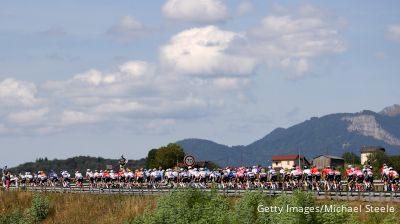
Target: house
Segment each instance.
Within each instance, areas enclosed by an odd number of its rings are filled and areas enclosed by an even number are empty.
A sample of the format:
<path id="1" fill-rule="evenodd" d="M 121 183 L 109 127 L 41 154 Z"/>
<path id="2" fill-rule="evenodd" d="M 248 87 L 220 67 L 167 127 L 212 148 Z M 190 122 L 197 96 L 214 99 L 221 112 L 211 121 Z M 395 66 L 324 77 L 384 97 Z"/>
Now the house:
<path id="1" fill-rule="evenodd" d="M 383 153 L 385 152 L 385 148 L 378 146 L 365 146 L 361 148 L 361 157 L 360 155 L 361 160 L 361 164 L 365 164 L 368 160 L 368 158 L 371 154 L 376 153 Z"/>
<path id="2" fill-rule="evenodd" d="M 280 168 L 289 169 L 293 167 L 295 165 L 299 165 L 299 160 L 300 162 L 300 166 L 309 166 L 310 164 L 304 156 L 296 154 L 290 154 L 288 155 L 276 155 L 272 156 L 272 167 L 275 168 Z"/>
<path id="3" fill-rule="evenodd" d="M 313 160 L 313 165 L 314 165 L 319 169 L 321 169 L 327 166 L 336 167 L 344 167 L 344 159 L 341 157 L 329 155 L 322 155 L 315 157 Z"/>

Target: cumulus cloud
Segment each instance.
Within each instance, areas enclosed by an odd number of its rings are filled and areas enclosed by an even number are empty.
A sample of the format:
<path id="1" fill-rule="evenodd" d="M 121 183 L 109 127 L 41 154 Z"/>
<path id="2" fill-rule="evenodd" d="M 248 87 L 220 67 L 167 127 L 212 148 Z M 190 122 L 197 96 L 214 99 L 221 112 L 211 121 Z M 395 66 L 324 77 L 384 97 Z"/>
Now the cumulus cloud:
<path id="1" fill-rule="evenodd" d="M 133 17 L 129 16 L 123 16 L 118 23 L 114 25 L 108 30 L 108 34 L 112 36 L 118 40 L 123 41 L 123 42 L 136 40 L 137 38 L 141 37 L 145 34 L 147 29 L 146 28 L 142 23 Z"/>
<path id="2" fill-rule="evenodd" d="M 62 113 L 61 121 L 61 125 L 66 125 L 66 126 L 70 125 L 94 123 L 98 122 L 101 118 L 100 117 L 95 115 L 89 114 L 83 112 L 70 110 L 67 110 Z"/>
<path id="3" fill-rule="evenodd" d="M 5 105 L 18 106 L 34 106 L 42 101 L 36 97 L 37 89 L 35 84 L 33 83 L 22 81 L 15 80 L 11 78 L 9 78 L 0 82 L 0 102 Z"/>
<path id="4" fill-rule="evenodd" d="M 204 23 L 225 21 L 228 17 L 228 11 L 226 5 L 222 1 L 218 0 L 198 0 L 194 1 L 180 0 L 167 0 L 167 1 L 162 8 L 162 11 L 165 17 L 173 19 L 186 21 L 193 22 L 204 22 Z"/>
<path id="5" fill-rule="evenodd" d="M 175 123 L 187 119 L 194 119 L 221 114 L 238 106 L 238 101 L 245 101 L 252 83 L 252 77 L 259 66 L 289 70 L 297 76 L 303 76 L 312 69 L 313 60 L 319 57 L 344 51 L 346 47 L 340 36 L 340 26 L 336 24 L 336 18 L 330 18 L 310 7 L 306 7 L 294 12 L 281 10 L 264 18 L 256 28 L 241 32 L 234 32 L 211 25 L 192 28 L 180 31 L 171 37 L 159 50 L 159 61 L 155 63 L 136 60 L 123 63 L 110 72 L 94 68 L 72 75 L 65 80 L 50 80 L 37 86 L 33 83 L 9 79 L 0 82 L 0 102 L 3 106 L 0 110 L 0 132 L 17 133 L 31 132 L 43 134 L 61 131 L 79 125 L 96 125 L 96 127 L 127 127 L 134 130 L 138 123 L 142 128 L 132 131 L 152 133 L 146 129 L 154 129 L 156 134 L 171 130 Z M 127 19 L 120 23 L 126 25 L 116 26 L 115 31 L 128 27 L 142 29 L 140 23 Z M 197 4 L 195 0 L 183 4 Z M 197 1 L 203 3 L 208 1 Z"/>
<path id="6" fill-rule="evenodd" d="M 400 24 L 395 24 L 387 26 L 386 30 L 386 34 L 385 34 L 388 39 L 396 41 L 400 41 Z"/>
<path id="7" fill-rule="evenodd" d="M 49 109 L 47 108 L 40 108 L 42 109 L 32 110 L 22 111 L 14 113 L 10 113 L 8 116 L 8 120 L 14 123 L 20 124 L 23 125 L 27 125 L 31 124 L 40 123 L 44 118 L 47 113 L 48 115 Z"/>
<path id="8" fill-rule="evenodd" d="M 233 44 L 235 39 L 240 39 L 244 36 L 234 32 L 222 30 L 215 26 L 207 26 L 205 27 L 188 29 L 177 34 L 171 38 L 170 43 L 161 48 L 161 55 L 160 55 L 162 62 L 176 73 L 194 75 L 213 75 L 218 74 L 241 75 L 251 74 L 255 66 L 255 61 L 251 58 L 244 56 L 227 53 L 226 50 Z"/>
<path id="9" fill-rule="evenodd" d="M 338 53 L 342 52 L 346 50 L 346 46 L 340 35 L 340 29 L 343 23 L 342 18 L 331 18 L 326 16 L 317 9 L 308 5 L 293 11 L 284 8 L 280 8 L 274 14 L 267 16 L 261 20 L 260 25 L 250 30 L 246 33 L 247 37 L 247 41 L 238 43 L 233 50 L 258 59 L 258 63 L 267 65 L 267 67 L 284 69 L 290 72 L 295 76 L 304 76 L 311 68 L 313 59 L 321 56 Z"/>

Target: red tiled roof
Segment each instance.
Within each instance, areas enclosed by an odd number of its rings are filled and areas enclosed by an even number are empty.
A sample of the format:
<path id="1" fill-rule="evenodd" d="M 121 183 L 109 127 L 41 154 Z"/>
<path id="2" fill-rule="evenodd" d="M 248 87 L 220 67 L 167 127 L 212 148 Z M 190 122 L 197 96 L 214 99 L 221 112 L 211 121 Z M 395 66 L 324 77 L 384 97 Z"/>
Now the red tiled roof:
<path id="1" fill-rule="evenodd" d="M 299 155 L 297 154 L 291 154 L 287 155 L 276 155 L 272 156 L 272 161 L 284 161 L 297 160 Z M 302 159 L 305 157 L 301 155 L 300 158 Z"/>

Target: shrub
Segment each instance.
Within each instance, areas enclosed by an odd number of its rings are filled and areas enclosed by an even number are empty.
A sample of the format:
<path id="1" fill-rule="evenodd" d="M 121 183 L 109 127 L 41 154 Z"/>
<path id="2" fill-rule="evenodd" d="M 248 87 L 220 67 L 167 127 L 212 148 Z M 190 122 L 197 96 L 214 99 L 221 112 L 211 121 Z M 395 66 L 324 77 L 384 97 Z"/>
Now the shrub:
<path id="1" fill-rule="evenodd" d="M 287 211 L 286 207 L 299 207 L 297 208 L 314 207 L 315 205 L 315 199 L 312 194 L 305 192 L 297 191 L 290 195 L 280 195 L 273 201 L 272 206 L 283 207 L 282 214 L 276 213 L 270 213 L 271 219 L 271 223 L 282 223 L 287 224 L 294 223 L 298 224 L 315 223 L 317 222 L 316 217 L 316 213 L 310 213 L 306 214 L 302 212 L 293 212 Z"/>
<path id="2" fill-rule="evenodd" d="M 49 201 L 47 197 L 39 194 L 35 194 L 32 199 L 32 204 L 30 210 L 29 208 L 29 213 L 31 216 L 32 221 L 35 223 L 37 223 L 45 219 L 49 212 L 50 204 L 49 206 Z"/>
<path id="3" fill-rule="evenodd" d="M 181 224 L 190 223 L 206 224 L 211 223 L 230 223 L 230 218 L 229 204 L 227 198 L 213 191 L 211 192 L 205 192 L 195 189 L 187 189 L 179 191 L 173 192 L 167 195 L 161 196 L 158 201 L 156 210 L 152 212 L 147 211 L 143 216 L 133 221 L 132 223 L 155 223 L 159 224 L 166 223 L 166 224 L 173 223 Z"/>
<path id="4" fill-rule="evenodd" d="M 23 215 L 21 211 L 19 210 L 17 210 L 12 213 L 8 215 L 4 215 L 0 216 L 0 224 L 18 224 L 23 223 Z"/>
<path id="5" fill-rule="evenodd" d="M 235 206 L 234 212 L 232 216 L 232 223 L 250 223 L 254 224 L 263 223 L 270 223 L 269 217 L 269 213 L 262 213 L 258 211 L 258 206 L 270 206 L 271 202 L 265 194 L 261 191 L 257 191 L 255 192 L 247 192 L 243 197 L 239 199 Z"/>

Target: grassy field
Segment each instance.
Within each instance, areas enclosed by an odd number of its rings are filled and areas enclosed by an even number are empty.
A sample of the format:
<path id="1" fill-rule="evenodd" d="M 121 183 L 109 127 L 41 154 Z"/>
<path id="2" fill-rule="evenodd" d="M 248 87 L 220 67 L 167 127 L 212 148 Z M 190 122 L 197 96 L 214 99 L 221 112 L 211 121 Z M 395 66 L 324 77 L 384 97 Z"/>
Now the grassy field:
<path id="1" fill-rule="evenodd" d="M 138 196 L 114 195 L 99 195 L 59 193 L 46 193 L 45 195 L 49 198 L 50 208 L 48 216 L 42 223 L 122 223 L 127 220 L 142 214 L 147 207 L 154 208 L 156 205 L 156 198 L 151 196 L 142 197 Z M 30 207 L 33 194 L 29 192 L 0 192 L 0 216 L 12 213 L 17 210 L 23 210 Z"/>
<path id="2" fill-rule="evenodd" d="M 42 223 L 123 223 L 129 220 L 133 220 L 137 217 L 142 216 L 147 208 L 152 209 L 156 208 L 158 196 L 138 196 L 116 195 L 98 195 L 84 194 L 62 193 L 45 193 L 44 196 L 48 198 L 49 204 L 49 211 Z M 33 193 L 29 192 L 3 192 L 0 192 L 0 217 L 11 214 L 16 211 L 25 211 L 30 208 L 32 203 Z M 355 216 L 356 223 L 382 223 L 383 214 L 370 214 L 360 213 Z M 400 203 L 378 202 L 346 202 L 346 205 L 353 206 L 370 204 L 376 206 L 385 206 L 388 204 L 395 207 L 397 214 L 400 210 Z M 231 197 L 227 199 L 231 211 L 235 206 L 241 199 L 240 197 Z M 316 201 L 318 205 L 335 203 L 335 201 Z"/>

